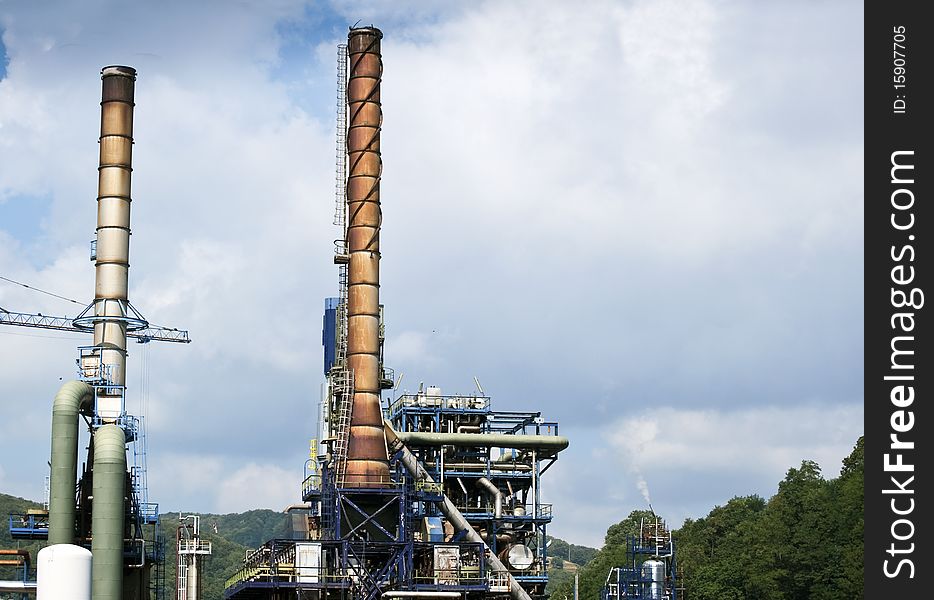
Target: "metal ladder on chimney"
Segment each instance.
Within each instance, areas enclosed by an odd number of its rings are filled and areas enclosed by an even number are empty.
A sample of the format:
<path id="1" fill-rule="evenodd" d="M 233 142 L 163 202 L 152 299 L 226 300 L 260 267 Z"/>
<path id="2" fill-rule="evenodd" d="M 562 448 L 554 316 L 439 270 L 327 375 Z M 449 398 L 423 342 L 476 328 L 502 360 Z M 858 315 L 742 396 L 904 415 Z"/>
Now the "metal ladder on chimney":
<path id="1" fill-rule="evenodd" d="M 353 400 L 353 372 L 345 368 L 335 373 L 332 379 L 332 389 L 340 398 L 334 435 L 335 439 L 333 444 L 334 454 L 334 460 L 336 464 L 336 487 L 343 487 L 346 468 Z"/>
<path id="2" fill-rule="evenodd" d="M 336 154 L 335 189 L 336 203 L 334 219 L 334 225 L 341 226 L 342 232 L 346 234 L 346 166 L 347 150 L 346 146 L 347 114 L 346 92 L 347 86 L 347 46 L 341 43 L 338 47 L 337 58 L 337 83 L 336 106 Z"/>
<path id="3" fill-rule="evenodd" d="M 332 447 L 335 466 L 335 486 L 342 487 L 344 483 L 353 399 L 353 373 L 347 367 L 346 359 L 347 345 L 347 329 L 348 265 L 345 260 L 337 261 L 339 265 L 339 302 L 337 312 L 337 330 L 334 368 L 331 373 L 331 392 L 339 401 L 333 433 L 334 439 Z M 334 224 L 340 226 L 342 233 L 342 239 L 337 241 L 335 250 L 338 257 L 346 257 L 347 251 L 346 237 L 347 231 L 346 170 L 347 150 L 346 146 L 347 116 L 346 92 L 347 88 L 347 45 L 338 45 L 337 61 L 335 189 L 335 209 Z"/>

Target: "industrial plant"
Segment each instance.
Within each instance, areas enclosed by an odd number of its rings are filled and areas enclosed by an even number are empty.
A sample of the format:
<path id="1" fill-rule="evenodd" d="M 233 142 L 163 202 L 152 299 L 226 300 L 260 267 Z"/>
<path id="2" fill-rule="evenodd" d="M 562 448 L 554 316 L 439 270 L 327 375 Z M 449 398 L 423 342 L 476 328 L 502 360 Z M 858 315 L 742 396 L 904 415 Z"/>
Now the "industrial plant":
<path id="1" fill-rule="evenodd" d="M 90 244 L 90 260 L 95 263 L 95 299 L 74 319 L 0 310 L 0 324 L 93 333 L 93 344 L 79 347 L 76 363 L 77 379 L 63 384 L 52 402 L 51 451 L 47 510 L 10 515 L 9 526 L 12 539 L 49 540 L 37 557 L 37 580 L 20 582 L 2 582 L 0 590 L 35 593 L 40 600 L 132 600 L 164 597 L 164 543 L 158 505 L 148 497 L 145 424 L 143 416 L 128 414 L 126 404 L 127 340 L 189 343 L 188 331 L 152 326 L 128 300 L 128 286 L 133 128 L 136 70 L 125 66 L 109 66 L 102 69 L 102 89 L 96 237 Z M 78 469 L 79 424 L 83 423 L 90 435 L 86 458 Z"/>
<path id="2" fill-rule="evenodd" d="M 641 519 L 638 535 L 626 537 L 626 561 L 624 565 L 611 568 L 601 593 L 601 600 L 677 600 L 684 597 L 684 589 L 678 586 L 682 578 L 679 574 L 675 554 L 675 544 L 664 520 L 656 516 L 651 519 Z"/>
<path id="3" fill-rule="evenodd" d="M 380 90 L 383 73 L 380 29 L 351 27 L 346 43 L 338 46 L 336 221 L 341 237 L 335 242 L 336 296 L 324 299 L 323 332 L 325 386 L 317 416 L 317 431 L 294 504 L 286 509 L 289 537 L 273 539 L 247 553 L 238 571 L 229 574 L 223 598 L 230 600 L 305 598 L 319 600 L 545 598 L 548 575 L 547 528 L 554 517 L 551 505 L 542 501 L 546 473 L 569 443 L 557 425 L 539 413 L 497 409 L 476 378 L 471 391 L 455 393 L 422 383 L 414 393 L 397 392 L 398 382 L 384 360 L 384 313 L 380 298 L 380 233 L 382 225 L 380 138 L 383 120 Z M 127 340 L 189 343 L 187 331 L 151 325 L 128 300 L 128 284 L 135 69 L 121 65 L 103 68 L 97 229 L 90 253 L 96 267 L 95 299 L 74 319 L 0 309 L 1 324 L 93 333 L 93 344 L 78 347 L 77 380 L 65 383 L 53 400 L 48 508 L 10 516 L 10 532 L 15 539 L 49 541 L 37 555 L 37 581 L 27 581 L 29 554 L 18 553 L 6 559 L 24 565 L 24 582 L 2 582 L 0 590 L 36 594 L 40 600 L 134 600 L 166 598 L 165 547 L 158 506 L 147 497 L 145 421 L 126 411 Z M 628 563 L 610 571 L 602 600 L 677 600 L 674 546 L 663 521 L 656 520 L 629 542 Z M 211 540 L 202 537 L 199 515 L 180 515 L 176 531 L 175 600 L 197 600 L 201 597 L 203 562 L 212 552 Z M 89 431 L 88 453 L 79 466 L 79 427 Z"/>
<path id="4" fill-rule="evenodd" d="M 421 386 L 416 394 L 402 394 L 384 405 L 381 393 L 394 387 L 393 374 L 383 361 L 384 322 L 379 296 L 380 279 L 381 175 L 380 135 L 383 118 L 380 97 L 383 63 L 380 48 L 382 33 L 373 27 L 353 28 L 338 53 L 338 158 L 336 223 L 342 228 L 334 259 L 338 269 L 339 296 L 325 300 L 323 340 L 327 384 L 315 453 L 307 461 L 301 504 L 291 507 L 292 538 L 271 540 L 247 556 L 241 569 L 228 580 L 225 599 L 343 598 L 486 598 L 510 596 L 517 600 L 542 599 L 547 581 L 546 528 L 552 519 L 551 506 L 541 501 L 542 476 L 569 442 L 558 434 L 558 424 L 544 419 L 538 412 L 495 411 L 479 384 L 470 394 L 447 394 L 435 386 Z"/>

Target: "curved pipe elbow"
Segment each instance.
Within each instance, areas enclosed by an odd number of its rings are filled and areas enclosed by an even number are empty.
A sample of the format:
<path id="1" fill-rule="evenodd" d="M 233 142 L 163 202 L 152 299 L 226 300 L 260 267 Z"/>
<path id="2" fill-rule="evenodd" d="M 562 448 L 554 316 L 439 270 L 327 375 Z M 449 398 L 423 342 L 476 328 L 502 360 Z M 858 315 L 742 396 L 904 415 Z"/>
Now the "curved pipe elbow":
<path id="1" fill-rule="evenodd" d="M 73 415 L 77 416 L 78 413 L 89 413 L 93 407 L 93 403 L 94 393 L 93 388 L 86 383 L 74 380 L 64 383 L 57 393 L 53 401 L 53 418 L 55 414 L 64 415 Z"/>
<path id="2" fill-rule="evenodd" d="M 490 480 L 485 477 L 482 477 L 477 480 L 477 483 L 487 490 L 494 499 L 494 517 L 497 519 L 502 519 L 503 496 L 502 492 Z"/>
<path id="3" fill-rule="evenodd" d="M 72 544 L 74 540 L 75 518 L 75 499 L 78 441 L 78 413 L 89 413 L 93 408 L 94 390 L 88 384 L 78 381 L 69 381 L 62 385 L 53 400 L 50 468 L 49 536 L 49 544 Z"/>

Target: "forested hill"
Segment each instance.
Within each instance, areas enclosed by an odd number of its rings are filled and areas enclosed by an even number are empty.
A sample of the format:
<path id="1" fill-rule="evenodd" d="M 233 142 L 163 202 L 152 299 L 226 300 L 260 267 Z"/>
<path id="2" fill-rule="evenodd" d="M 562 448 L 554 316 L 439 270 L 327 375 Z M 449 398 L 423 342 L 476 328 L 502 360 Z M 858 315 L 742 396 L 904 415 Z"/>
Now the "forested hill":
<path id="1" fill-rule="evenodd" d="M 0 549 L 25 549 L 29 551 L 33 570 L 35 566 L 36 553 L 46 543 L 35 541 L 31 542 L 23 541 L 14 541 L 11 537 L 9 531 L 9 513 L 22 514 L 29 509 L 42 508 L 41 504 L 21 498 L 0 493 Z M 19 567 L 8 565 L 0 565 L 0 580 L 19 580 L 23 576 Z M 0 592 L 0 598 L 20 598 L 9 593 L 9 595 Z"/>
<path id="2" fill-rule="evenodd" d="M 844 458 L 840 477 L 825 480 L 817 463 L 805 459 L 799 467 L 789 469 L 776 494 L 769 501 L 755 495 L 734 497 L 724 505 L 715 507 L 706 517 L 687 521 L 673 533 L 676 545 L 676 556 L 683 570 L 684 600 L 852 600 L 862 598 L 863 554 L 863 440 L 861 436 L 848 458 Z M 608 529 L 604 546 L 580 572 L 580 600 L 598 600 L 610 568 L 625 565 L 625 538 L 637 534 L 641 517 L 652 516 L 648 511 L 633 511 L 627 518 Z M 572 578 L 552 586 L 552 599 L 573 598 Z"/>
<path id="3" fill-rule="evenodd" d="M 226 579 L 235 573 L 240 566 L 247 550 L 251 550 L 274 538 L 287 537 L 287 522 L 285 513 L 262 509 L 239 513 L 219 515 L 215 514 L 201 514 L 201 534 L 203 539 L 212 543 L 213 554 L 204 561 L 202 597 L 206 600 L 222 599 Z M 161 514 L 162 525 L 166 538 L 166 598 L 171 597 L 171 593 L 175 588 L 176 553 L 175 538 L 179 517 L 179 513 Z"/>

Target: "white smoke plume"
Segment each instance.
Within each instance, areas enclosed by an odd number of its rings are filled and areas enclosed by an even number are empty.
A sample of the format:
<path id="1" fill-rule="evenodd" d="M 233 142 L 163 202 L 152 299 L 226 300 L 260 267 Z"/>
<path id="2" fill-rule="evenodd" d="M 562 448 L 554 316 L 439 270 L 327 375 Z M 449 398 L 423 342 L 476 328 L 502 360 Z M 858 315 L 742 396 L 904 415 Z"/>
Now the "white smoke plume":
<path id="1" fill-rule="evenodd" d="M 636 485 L 647 504 L 651 507 L 651 501 L 648 484 L 638 467 L 635 467 L 634 469 L 637 479 Z"/>

